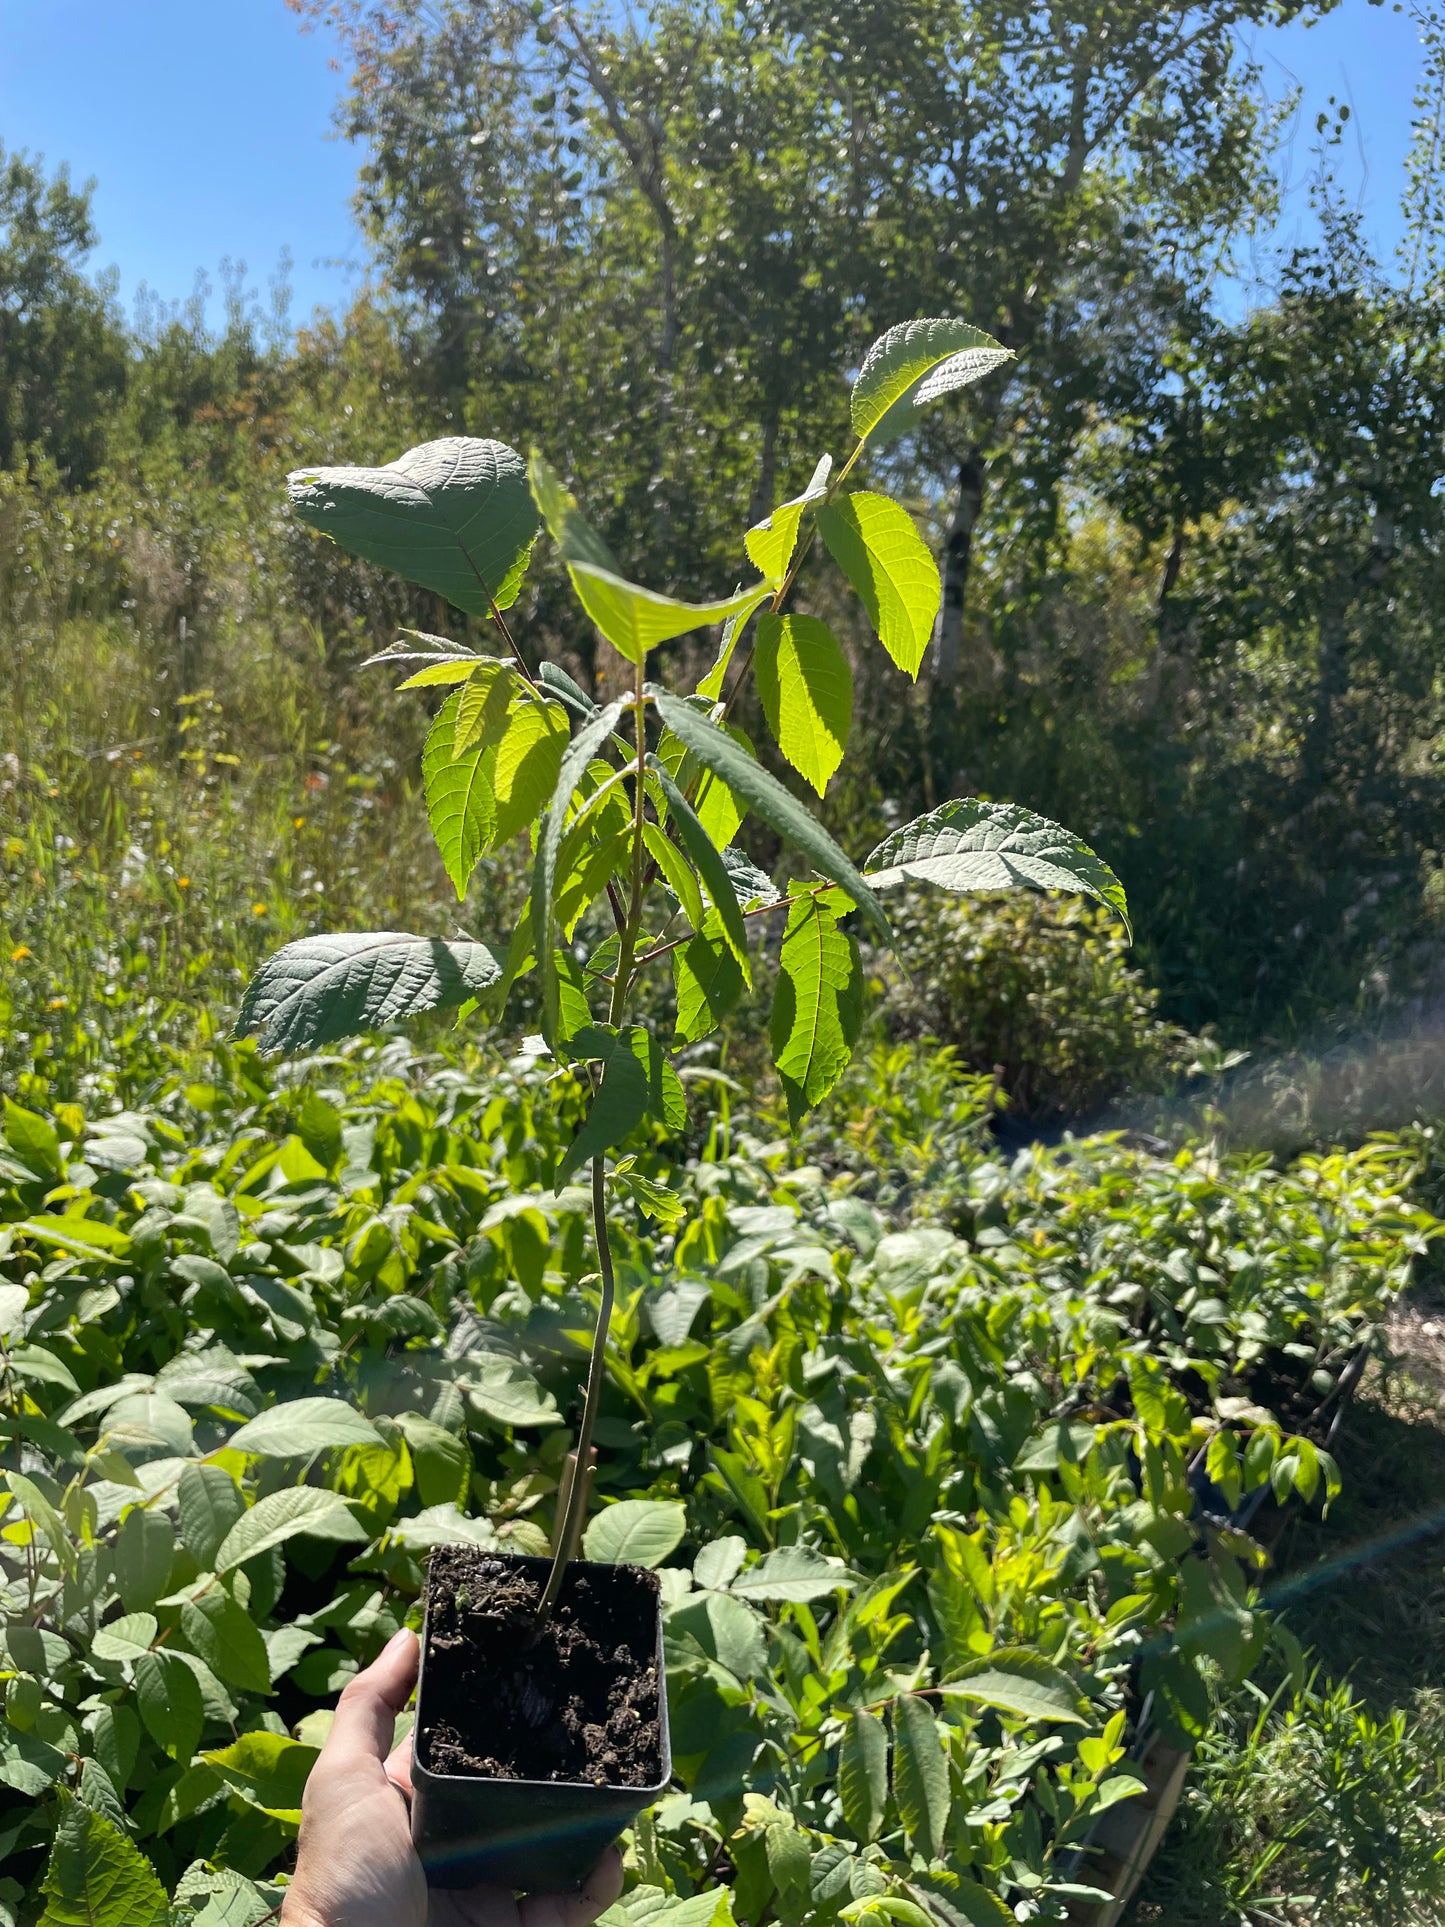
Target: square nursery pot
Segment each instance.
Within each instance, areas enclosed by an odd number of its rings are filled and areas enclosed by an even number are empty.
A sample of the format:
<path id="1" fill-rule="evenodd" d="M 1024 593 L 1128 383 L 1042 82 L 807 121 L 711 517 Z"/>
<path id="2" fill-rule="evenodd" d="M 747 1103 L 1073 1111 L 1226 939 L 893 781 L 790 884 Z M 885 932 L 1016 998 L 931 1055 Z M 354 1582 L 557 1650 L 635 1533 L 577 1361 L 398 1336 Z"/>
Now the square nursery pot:
<path id="1" fill-rule="evenodd" d="M 429 1567 L 414 1729 L 412 1837 L 431 1886 L 456 1889 L 482 1883 L 546 1893 L 577 1889 L 604 1849 L 669 1786 L 671 1771 L 660 1589 L 655 1574 L 638 1567 L 575 1561 L 568 1566 L 553 1615 L 539 1638 L 532 1613 L 552 1564 L 546 1558 L 499 1555 L 481 1548 L 450 1546 L 435 1549 Z"/>

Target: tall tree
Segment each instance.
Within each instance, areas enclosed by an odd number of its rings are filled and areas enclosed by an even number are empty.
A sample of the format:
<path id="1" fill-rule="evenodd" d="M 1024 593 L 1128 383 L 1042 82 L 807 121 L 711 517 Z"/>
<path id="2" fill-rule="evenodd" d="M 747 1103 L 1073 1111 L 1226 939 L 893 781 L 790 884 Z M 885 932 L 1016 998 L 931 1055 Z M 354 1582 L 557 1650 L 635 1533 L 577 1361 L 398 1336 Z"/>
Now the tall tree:
<path id="1" fill-rule="evenodd" d="M 946 686 L 957 677 L 970 565 L 990 474 L 1004 519 L 1046 546 L 1073 453 L 1105 394 L 1119 390 L 1167 337 L 1232 236 L 1268 201 L 1271 124 L 1238 30 L 1329 10 L 1333 0 L 1220 0 L 1160 7 L 1155 0 L 845 0 L 763 0 L 746 5 L 663 0 L 637 14 L 536 0 L 290 0 L 340 27 L 355 61 L 342 122 L 368 149 L 360 205 L 390 278 L 434 315 L 452 390 L 469 375 L 499 423 L 497 383 L 512 368 L 532 372 L 531 431 L 572 420 L 611 444 L 620 538 L 645 528 L 652 566 L 667 569 L 670 530 L 705 533 L 712 475 L 729 481 L 750 461 L 756 507 L 767 509 L 801 442 L 841 426 L 837 355 L 903 315 L 964 311 L 1020 352 L 1014 374 L 976 391 L 900 449 L 925 491 L 948 503 L 936 676 Z M 625 406 L 605 420 L 606 396 L 621 392 Z"/>
<path id="2" fill-rule="evenodd" d="M 0 148 L 0 467 L 14 467 L 32 451 L 48 456 L 74 485 L 89 480 L 102 454 L 105 408 L 125 385 L 126 342 L 115 311 L 113 284 L 88 278 L 83 265 L 97 242 L 90 211 L 90 187 L 74 188 L 64 167 L 47 178 L 40 161 Z"/>

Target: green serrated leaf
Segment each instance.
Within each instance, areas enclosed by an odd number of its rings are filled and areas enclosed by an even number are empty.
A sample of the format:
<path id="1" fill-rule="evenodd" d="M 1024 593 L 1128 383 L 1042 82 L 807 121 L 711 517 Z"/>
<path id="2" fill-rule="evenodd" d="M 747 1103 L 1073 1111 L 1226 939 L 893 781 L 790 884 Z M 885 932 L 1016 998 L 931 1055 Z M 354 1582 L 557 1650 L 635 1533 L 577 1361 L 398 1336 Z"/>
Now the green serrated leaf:
<path id="1" fill-rule="evenodd" d="M 204 1762 L 251 1804 L 263 1810 L 299 1819 L 302 1797 L 309 1774 L 320 1754 L 318 1749 L 265 1730 L 245 1733 L 231 1746 L 203 1754 Z"/>
<path id="2" fill-rule="evenodd" d="M 61 1788 L 59 1816 L 41 1888 L 46 1904 L 38 1927 L 168 1927 L 170 1916 L 167 1895 L 149 1860 L 108 1817 Z"/>
<path id="3" fill-rule="evenodd" d="M 852 1590 L 857 1584 L 856 1577 L 840 1564 L 805 1546 L 790 1546 L 776 1549 L 731 1579 L 731 1591 L 751 1599 L 773 1602 L 812 1602 L 835 1595 L 839 1590 Z"/>
<path id="4" fill-rule="evenodd" d="M 781 948 L 771 1021 L 772 1055 L 786 1094 L 792 1126 L 829 1093 L 845 1070 L 861 1030 L 863 1009 L 863 973 L 857 942 L 839 928 L 837 916 L 818 893 L 797 897 L 791 905 Z"/>
<path id="5" fill-rule="evenodd" d="M 862 490 L 818 509 L 815 516 L 826 547 L 862 600 L 879 639 L 899 669 L 917 679 L 941 604 L 941 582 L 936 562 L 906 511 L 887 497 Z"/>
<path id="6" fill-rule="evenodd" d="M 516 598 L 540 525 L 520 455 L 500 441 L 449 436 L 420 445 L 384 467 L 327 467 L 297 470 L 288 477 L 288 494 L 298 516 L 349 552 L 443 595 L 454 606 L 480 617 L 509 606 Z"/>
<path id="7" fill-rule="evenodd" d="M 74 1571 L 76 1554 L 73 1542 L 60 1513 L 34 1481 L 17 1471 L 7 1471 L 4 1476 L 11 1492 L 35 1527 L 44 1535 L 65 1571 Z"/>
<path id="8" fill-rule="evenodd" d="M 726 598 L 692 604 L 648 590 L 625 580 L 606 545 L 580 514 L 574 500 L 542 456 L 534 451 L 529 466 L 532 489 L 539 510 L 562 554 L 580 601 L 597 628 L 630 661 L 641 664 L 650 648 L 693 630 L 754 609 L 771 592 L 765 582 Z"/>
<path id="9" fill-rule="evenodd" d="M 675 1042 L 679 1044 L 694 1042 L 714 1031 L 741 996 L 744 986 L 741 968 L 727 943 L 717 908 L 708 908 L 700 929 L 691 939 L 671 952 L 677 1003 Z"/>
<path id="10" fill-rule="evenodd" d="M 63 1175 L 63 1161 L 60 1150 L 60 1140 L 54 1125 L 40 1115 L 25 1108 L 6 1095 L 3 1100 L 4 1137 L 11 1150 L 34 1172 L 58 1177 Z"/>
<path id="11" fill-rule="evenodd" d="M 1124 886 L 1106 863 L 1069 830 L 1020 806 L 965 798 L 948 803 L 894 832 L 870 854 L 864 869 L 870 883 L 882 891 L 915 880 L 953 891 L 1005 890 L 1025 885 L 1040 889 L 1086 893 L 1115 912 L 1132 935 Z"/>
<path id="12" fill-rule="evenodd" d="M 125 1614 L 99 1628 L 91 1643 L 91 1649 L 97 1658 L 107 1661 L 134 1661 L 154 1643 L 158 1632 L 158 1622 L 154 1614 L 147 1612 L 135 1612 Z"/>
<path id="13" fill-rule="evenodd" d="M 528 482 L 536 508 L 567 565 L 581 563 L 611 573 L 620 574 L 620 565 L 605 541 L 580 512 L 576 501 L 544 456 L 535 448 L 529 453 Z"/>
<path id="14" fill-rule="evenodd" d="M 192 1464 L 182 1469 L 178 1487 L 178 1510 L 182 1542 L 201 1571 L 213 1570 L 217 1552 L 227 1534 L 246 1510 L 246 1501 L 235 1479 L 219 1466 Z"/>
<path id="15" fill-rule="evenodd" d="M 699 682 L 696 693 L 713 701 L 721 698 L 724 681 L 738 643 L 751 611 L 728 617 L 722 627 L 717 657 L 707 675 Z"/>
<path id="16" fill-rule="evenodd" d="M 268 1695 L 272 1687 L 267 1649 L 255 1623 L 234 1597 L 220 1585 L 214 1585 L 182 1604 L 182 1632 L 190 1650 L 200 1657 L 221 1680 L 245 1692 Z"/>
<path id="17" fill-rule="evenodd" d="M 396 686 L 399 693 L 426 687 L 447 686 L 468 682 L 478 665 L 478 658 L 454 657 L 445 661 L 429 664 Z"/>
<path id="18" fill-rule="evenodd" d="M 893 1774 L 895 1797 L 912 1848 L 931 1861 L 943 1853 L 950 1802 L 950 1787 L 947 1755 L 934 1713 L 925 1699 L 906 1693 L 893 1703 L 894 1745 Z"/>
<path id="19" fill-rule="evenodd" d="M 903 323 L 888 330 L 869 350 L 853 388 L 851 407 L 852 424 L 860 439 L 866 439 L 896 408 L 910 411 L 987 375 L 1013 356 L 994 339 L 972 325 L 956 319 L 936 318 Z M 896 415 L 891 428 L 901 426 Z"/>
<path id="20" fill-rule="evenodd" d="M 825 495 L 832 466 L 832 456 L 824 455 L 818 462 L 808 486 L 801 495 L 781 504 L 762 522 L 749 529 L 744 536 L 744 545 L 751 560 L 771 585 L 779 585 L 786 575 L 794 553 L 802 517 L 807 506 Z M 707 694 L 714 693 L 703 687 L 701 693 Z"/>
<path id="21" fill-rule="evenodd" d="M 397 1421 L 412 1457 L 412 1475 L 416 1481 L 416 1495 L 424 1507 L 452 1502 L 459 1506 L 472 1486 L 472 1452 L 466 1441 L 416 1412 L 397 1412 Z"/>
<path id="22" fill-rule="evenodd" d="M 457 1382 L 475 1409 L 500 1424 L 528 1428 L 549 1427 L 563 1422 L 553 1399 L 524 1368 L 511 1359 L 497 1354 L 469 1354 L 467 1374 Z"/>
<path id="23" fill-rule="evenodd" d="M 248 986 L 236 1024 L 236 1036 L 257 1035 L 263 1051 L 307 1048 L 396 1022 L 419 1012 L 453 1006 L 486 990 L 501 977 L 502 966 L 488 946 L 471 940 L 444 940 L 391 931 L 310 937 L 290 944 L 266 961 Z"/>
<path id="24" fill-rule="evenodd" d="M 216 1571 L 222 1574 L 303 1532 L 324 1538 L 365 1542 L 369 1536 L 337 1493 L 312 1487 L 290 1487 L 262 1496 L 229 1531 L 216 1553 Z"/>
<path id="25" fill-rule="evenodd" d="M 1087 1724 L 1086 1704 L 1069 1674 L 1038 1654 L 1022 1648 L 999 1648 L 935 1690 L 942 1694 L 992 1708 L 1033 1723 Z"/>
<path id="26" fill-rule="evenodd" d="M 997 1894 L 964 1876 L 950 1890 L 950 1899 L 973 1927 L 1016 1927 L 1016 1915 Z"/>
<path id="27" fill-rule="evenodd" d="M 632 824 L 584 848 L 579 861 L 565 869 L 559 863 L 559 875 L 563 878 L 555 893 L 555 911 L 558 928 L 570 939 L 587 908 L 603 893 L 610 879 L 626 872 L 632 846 Z"/>
<path id="28" fill-rule="evenodd" d="M 804 851 L 823 875 L 838 883 L 869 917 L 887 942 L 893 940 L 890 928 L 880 905 L 855 867 L 806 807 L 755 761 L 722 729 L 676 696 L 650 685 L 649 690 L 665 723 L 706 768 L 711 769 L 777 831 Z M 713 899 L 722 908 L 697 851 L 688 845 Z"/>
<path id="29" fill-rule="evenodd" d="M 114 1254 L 126 1252 L 130 1245 L 129 1235 L 105 1220 L 69 1215 L 57 1216 L 43 1215 L 17 1221 L 11 1228 L 15 1235 L 29 1238 L 86 1256 L 92 1256 L 98 1251 Z"/>
<path id="30" fill-rule="evenodd" d="M 426 805 L 432 833 L 445 868 L 460 901 L 464 899 L 470 877 L 482 852 L 496 841 L 497 806 L 493 780 L 496 759 L 494 743 L 479 742 L 468 754 L 455 753 L 457 721 L 464 692 L 456 692 L 442 705 L 429 730 L 422 761 Z"/>
<path id="31" fill-rule="evenodd" d="M 613 1183 L 623 1195 L 629 1196 L 641 1211 L 665 1228 L 671 1228 L 683 1222 L 689 1215 L 689 1207 L 679 1194 L 635 1169 L 635 1160 L 630 1157 L 618 1161 L 611 1174 Z"/>
<path id="32" fill-rule="evenodd" d="M 500 846 L 531 825 L 554 792 L 569 739 L 566 711 L 557 703 L 524 699 L 512 705 L 503 734 L 496 747 L 493 779 L 496 801 L 495 843 Z"/>
<path id="33" fill-rule="evenodd" d="M 686 1123 L 686 1108 L 681 1085 L 658 1040 L 640 1025 L 617 1030 L 595 1024 L 568 1040 L 568 1054 L 581 1061 L 597 1062 L 601 1067 L 601 1082 L 582 1128 L 562 1157 L 553 1185 L 559 1191 L 573 1173 L 592 1158 L 619 1144 L 649 1113 L 676 1130 Z"/>
<path id="34" fill-rule="evenodd" d="M 534 955 L 543 963 L 544 1014 L 551 1029 L 557 1022 L 557 985 L 551 966 L 553 955 L 553 929 L 558 856 L 572 798 L 597 753 L 609 739 L 622 715 L 622 702 L 612 702 L 581 727 L 562 753 L 550 801 L 537 836 L 531 895 L 531 924 Z"/>
<path id="35" fill-rule="evenodd" d="M 731 951 L 746 984 L 751 985 L 751 968 L 745 925 L 722 854 L 664 765 L 652 756 L 648 759 L 665 799 L 673 821 L 719 917 L 719 933 Z"/>
<path id="36" fill-rule="evenodd" d="M 586 1559 L 609 1563 L 628 1563 L 649 1568 L 656 1567 L 681 1543 L 686 1531 L 686 1512 L 682 1503 L 650 1500 L 623 1500 L 598 1512 L 588 1526 L 582 1543 Z"/>
<path id="37" fill-rule="evenodd" d="M 768 724 L 783 755 L 822 796 L 843 758 L 851 725 L 853 705 L 853 677 L 846 656 L 827 625 L 811 616 L 765 616 L 759 619 L 754 664 L 758 692 Z"/>
<path id="38" fill-rule="evenodd" d="M 145 1611 L 168 1591 L 174 1556 L 174 1532 L 169 1518 L 157 1509 L 134 1505 L 124 1517 L 112 1547 L 113 1569 L 117 1589 L 127 1613 Z"/>
<path id="39" fill-rule="evenodd" d="M 746 815 L 746 806 L 716 774 L 702 768 L 698 762 L 669 731 L 664 730 L 657 751 L 659 760 L 667 767 L 674 781 L 689 799 L 701 824 L 715 848 L 726 851 Z M 749 758 L 757 760 L 752 740 L 741 727 L 730 721 L 721 725 Z"/>
<path id="40" fill-rule="evenodd" d="M 205 1721 L 205 1708 L 200 1686 L 194 1673 L 181 1655 L 160 1649 L 142 1653 L 135 1661 L 135 1700 L 143 1722 L 152 1737 L 172 1759 L 182 1764 L 188 1763 L 200 1738 Z"/>
<path id="41" fill-rule="evenodd" d="M 557 999 L 555 1034 L 557 1043 L 564 1046 L 571 1037 L 595 1021 L 588 1001 L 586 978 L 583 968 L 571 950 L 556 949 L 553 954 Z"/>
<path id="42" fill-rule="evenodd" d="M 857 1711 L 848 1722 L 840 1751 L 838 1788 L 845 1824 L 861 1845 L 870 1843 L 881 1829 L 887 1802 L 888 1780 L 888 1740 L 884 1723 L 869 1711 Z"/>
<path id="43" fill-rule="evenodd" d="M 13 1343 L 23 1332 L 25 1318 L 29 1308 L 29 1290 L 23 1284 L 0 1284 L 0 1339 Z"/>
<path id="44" fill-rule="evenodd" d="M 658 823 L 645 822 L 643 828 L 644 841 L 664 880 L 677 898 L 692 930 L 697 931 L 701 928 L 705 913 L 701 891 L 696 875 Z"/>
<path id="45" fill-rule="evenodd" d="M 519 679 L 514 665 L 506 661 L 488 659 L 477 664 L 459 693 L 452 742 L 452 754 L 459 757 L 478 747 L 485 748 L 500 740 L 506 728 L 509 707 L 517 691 Z"/>
<path id="46" fill-rule="evenodd" d="M 372 1423 L 343 1399 L 332 1397 L 309 1397 L 281 1402 L 240 1427 L 228 1440 L 229 1449 L 260 1456 L 288 1458 L 309 1457 L 318 1452 L 359 1444 L 379 1444 L 381 1439 Z"/>

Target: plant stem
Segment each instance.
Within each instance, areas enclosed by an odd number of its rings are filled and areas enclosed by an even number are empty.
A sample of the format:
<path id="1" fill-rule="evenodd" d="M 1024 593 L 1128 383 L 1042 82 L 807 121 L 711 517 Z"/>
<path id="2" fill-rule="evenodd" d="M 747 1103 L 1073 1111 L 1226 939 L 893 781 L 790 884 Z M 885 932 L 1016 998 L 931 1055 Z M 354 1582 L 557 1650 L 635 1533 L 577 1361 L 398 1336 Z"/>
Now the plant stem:
<path id="1" fill-rule="evenodd" d="M 575 1449 L 576 1465 L 563 1517 L 557 1531 L 553 1562 L 537 1613 L 538 1622 L 546 1622 L 555 1604 L 565 1571 L 569 1549 L 575 1541 L 586 1504 L 589 1481 L 586 1474 L 590 1461 L 591 1443 L 605 1375 L 605 1352 L 615 1292 L 615 1282 L 606 1224 L 605 1158 L 600 1154 L 592 1160 L 593 1213 L 601 1280 L 601 1295 L 588 1370 L 584 1407 Z"/>
<path id="2" fill-rule="evenodd" d="M 809 512 L 805 534 L 801 531 L 790 566 L 770 605 L 769 613 L 779 613 L 801 567 L 811 550 L 817 530 L 813 516 Z M 756 647 L 756 630 L 734 676 L 731 690 L 725 698 L 721 717 L 724 722 L 745 681 Z M 867 442 L 860 440 L 839 472 L 830 480 L 823 497 L 825 504 L 830 503 L 863 452 Z"/>
<path id="3" fill-rule="evenodd" d="M 615 1281 L 607 1227 L 605 1158 L 601 1153 L 592 1159 L 592 1214 L 601 1283 L 601 1294 L 588 1368 L 582 1416 L 575 1448 L 575 1469 L 555 1538 L 552 1566 L 537 1611 L 538 1623 L 545 1623 L 555 1605 L 572 1548 L 578 1538 L 589 1492 L 592 1439 L 605 1376 L 605 1355 L 615 1295 Z M 634 842 L 631 901 L 620 935 L 618 964 L 611 991 L 609 1021 L 614 1027 L 621 1024 L 634 971 L 634 958 L 646 889 L 643 858 L 646 745 L 646 702 L 643 685 L 643 664 L 638 664 L 635 690 L 636 756 L 634 811 Z"/>

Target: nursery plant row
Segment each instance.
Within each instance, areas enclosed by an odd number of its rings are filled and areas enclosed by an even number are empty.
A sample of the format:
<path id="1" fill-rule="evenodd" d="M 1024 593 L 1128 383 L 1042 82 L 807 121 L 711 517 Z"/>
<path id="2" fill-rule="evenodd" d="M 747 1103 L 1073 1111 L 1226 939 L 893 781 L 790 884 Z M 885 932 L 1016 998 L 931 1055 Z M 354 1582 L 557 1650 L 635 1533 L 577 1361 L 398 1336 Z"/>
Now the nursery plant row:
<path id="1" fill-rule="evenodd" d="M 1341 1383 L 1436 1225 L 1408 1196 L 1414 1151 L 1404 1138 L 1274 1167 L 1193 1145 L 1161 1157 L 1106 1137 L 1006 1157 L 989 1134 L 990 1088 L 923 1047 L 874 1052 L 795 1141 L 703 1058 L 681 1071 L 712 1086 L 706 1137 L 652 1125 L 609 1210 L 617 1285 L 586 1557 L 655 1567 L 663 1588 L 674 1783 L 628 1835 L 629 1889 L 612 1924 L 896 1919 L 909 1927 L 980 1927 L 1060 1919 L 1098 1894 L 1087 1847 L 1100 1816 L 1141 1789 L 1128 1755 L 1137 1707 L 1179 1747 L 1205 1730 L 1213 1684 L 1246 1676 L 1266 1639 L 1255 1591 L 1265 1553 L 1242 1521 L 1250 1493 L 1324 1504 L 1340 1479 L 1324 1444 Z M 444 1545 L 547 1552 L 595 1316 L 590 1193 L 552 1180 L 584 1113 L 577 1084 L 534 1039 L 510 1059 L 427 1060 L 397 1041 L 266 1070 L 249 1047 L 222 1054 L 217 1081 L 160 1091 L 151 1110 L 106 1117 L 7 1099 L 0 1156 L 0 1524 L 5 1722 L 0 1731 L 0 1922 L 103 1927 L 254 1927 L 278 1906 L 306 1779 L 339 1689 L 418 1608 L 430 1551 Z"/>

